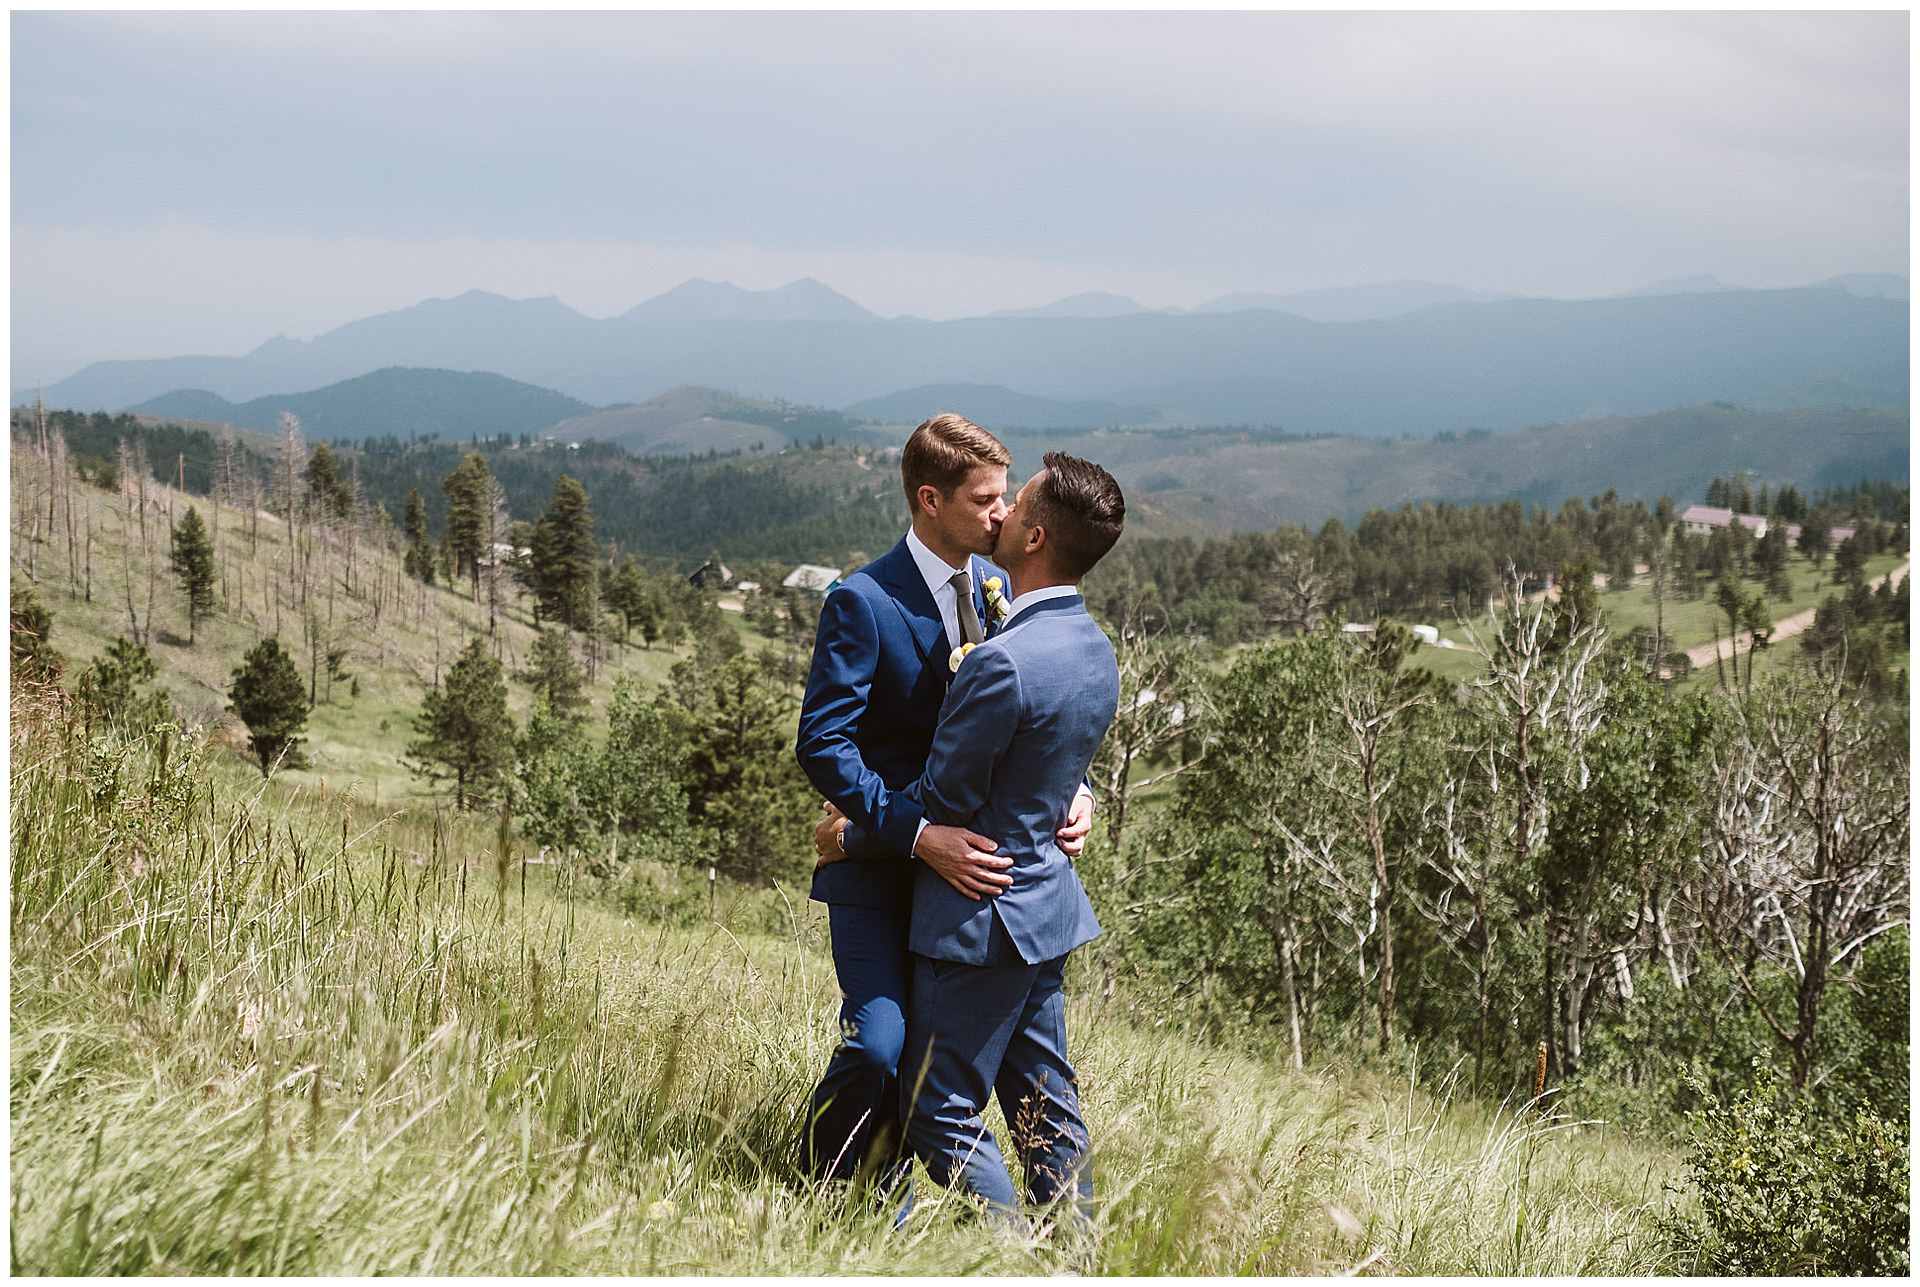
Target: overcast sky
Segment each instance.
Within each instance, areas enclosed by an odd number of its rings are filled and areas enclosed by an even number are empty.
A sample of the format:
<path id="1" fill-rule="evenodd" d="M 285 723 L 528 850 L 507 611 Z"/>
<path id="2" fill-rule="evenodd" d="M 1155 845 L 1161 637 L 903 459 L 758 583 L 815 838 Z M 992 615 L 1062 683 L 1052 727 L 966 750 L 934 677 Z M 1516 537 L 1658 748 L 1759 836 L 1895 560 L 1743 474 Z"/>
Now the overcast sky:
<path id="1" fill-rule="evenodd" d="M 1282 291 L 1415 279 L 1514 293 L 1584 298 L 1698 273 L 1760 288 L 1909 267 L 1907 14 L 1763 14 L 347 14 L 14 13 L 12 32 L 12 386 L 58 379 L 91 359 L 245 352 L 277 333 L 304 338 L 360 317 L 479 287 L 516 297 L 553 295 L 590 316 L 610 316 L 696 275 L 760 290 L 812 275 L 883 315 L 962 316 L 1100 289 L 1183 307 L 1232 291 Z"/>

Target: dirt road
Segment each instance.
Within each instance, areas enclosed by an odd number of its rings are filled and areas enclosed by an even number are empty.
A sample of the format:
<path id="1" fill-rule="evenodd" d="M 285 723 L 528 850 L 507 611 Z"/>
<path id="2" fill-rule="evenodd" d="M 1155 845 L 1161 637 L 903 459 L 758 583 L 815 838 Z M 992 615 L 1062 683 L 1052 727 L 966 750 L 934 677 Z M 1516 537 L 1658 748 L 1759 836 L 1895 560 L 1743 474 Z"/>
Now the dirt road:
<path id="1" fill-rule="evenodd" d="M 1802 632 L 1814 622 L 1815 610 L 1809 609 L 1775 623 L 1769 641 L 1771 645 Z M 1688 650 L 1688 656 L 1693 668 L 1698 669 L 1714 663 L 1717 651 L 1724 643 L 1709 642 Z M 1881 583 L 1891 580 L 1896 584 L 1907 576 L 1911 562 L 1903 564 L 1873 582 L 1871 588 L 1877 589 Z M 1742 631 L 1733 641 L 1733 655 L 1749 650 L 1751 645 L 1751 634 Z M 1720 652 L 1721 657 L 1730 656 L 1725 652 Z"/>

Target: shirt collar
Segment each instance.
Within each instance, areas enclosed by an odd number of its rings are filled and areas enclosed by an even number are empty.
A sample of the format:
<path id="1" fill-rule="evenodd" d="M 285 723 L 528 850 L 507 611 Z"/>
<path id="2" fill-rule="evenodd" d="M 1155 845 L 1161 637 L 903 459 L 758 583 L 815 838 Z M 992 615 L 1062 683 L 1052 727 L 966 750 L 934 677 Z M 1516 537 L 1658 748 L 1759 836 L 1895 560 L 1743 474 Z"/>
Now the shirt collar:
<path id="1" fill-rule="evenodd" d="M 1037 589 L 1023 593 L 1012 600 L 1007 621 L 1008 626 L 1025 610 L 1046 601 L 1080 595 L 1078 584 L 1066 584 Z"/>
<path id="2" fill-rule="evenodd" d="M 949 588 L 948 584 L 955 573 L 965 571 L 969 573 L 969 586 L 971 586 L 971 558 L 961 567 L 953 567 L 948 565 L 924 543 L 910 527 L 905 539 L 915 563 L 930 591 L 937 594 L 941 589 Z"/>

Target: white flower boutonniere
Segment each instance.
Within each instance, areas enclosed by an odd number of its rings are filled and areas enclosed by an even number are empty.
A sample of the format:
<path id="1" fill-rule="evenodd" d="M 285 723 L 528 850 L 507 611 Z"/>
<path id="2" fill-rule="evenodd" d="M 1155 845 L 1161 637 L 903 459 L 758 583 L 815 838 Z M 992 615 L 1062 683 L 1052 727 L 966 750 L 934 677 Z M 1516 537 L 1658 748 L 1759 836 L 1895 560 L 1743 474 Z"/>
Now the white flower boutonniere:
<path id="1" fill-rule="evenodd" d="M 969 642 L 961 645 L 953 649 L 949 657 L 949 670 L 956 673 L 965 657 L 979 645 Z"/>
<path id="2" fill-rule="evenodd" d="M 1003 585 L 1001 578 L 994 576 L 986 579 L 983 583 L 984 598 L 989 612 L 997 624 L 1004 624 L 1010 613 L 1010 605 L 1002 593 Z"/>

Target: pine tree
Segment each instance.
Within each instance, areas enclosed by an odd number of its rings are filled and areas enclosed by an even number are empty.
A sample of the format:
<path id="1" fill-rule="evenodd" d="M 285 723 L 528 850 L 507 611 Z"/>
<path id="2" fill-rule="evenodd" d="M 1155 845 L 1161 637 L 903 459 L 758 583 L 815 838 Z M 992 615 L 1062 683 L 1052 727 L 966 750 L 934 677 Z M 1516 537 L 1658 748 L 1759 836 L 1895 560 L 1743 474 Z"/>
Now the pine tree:
<path id="1" fill-rule="evenodd" d="M 352 511 L 353 499 L 352 488 L 341 478 L 337 458 L 327 444 L 319 443 L 314 447 L 304 473 L 308 487 L 308 501 L 314 513 L 335 519 L 346 517 Z"/>
<path id="2" fill-rule="evenodd" d="M 296 746 L 310 710 L 308 696 L 292 657 L 282 649 L 276 636 L 269 636 L 244 654 L 243 664 L 234 670 L 228 709 L 248 727 L 249 739 L 264 778 Z"/>
<path id="3" fill-rule="evenodd" d="M 514 729 L 507 711 L 507 691 L 500 662 L 488 653 L 484 639 L 474 638 L 449 669 L 440 688 L 427 693 L 413 727 L 420 737 L 407 747 L 417 773 L 433 781 L 451 777 L 455 783 L 457 808 L 495 798 L 514 763 Z"/>
<path id="4" fill-rule="evenodd" d="M 543 698 L 555 716 L 566 723 L 579 723 L 586 703 L 584 675 L 575 661 L 564 630 L 543 628 L 537 636 L 525 669 L 517 673 L 516 678 L 529 685 L 539 697 Z"/>
<path id="5" fill-rule="evenodd" d="M 1799 552 L 1818 566 L 1824 562 L 1831 549 L 1831 529 L 1824 514 L 1816 512 L 1807 516 L 1803 524 L 1797 547 Z"/>
<path id="6" fill-rule="evenodd" d="M 666 710 L 678 739 L 686 748 L 683 782 L 692 816 L 712 833 L 722 867 L 748 879 L 771 873 L 791 857 L 791 845 L 781 839 L 781 829 L 806 821 L 810 792 L 787 750 L 797 705 L 775 658 L 741 653 L 722 661 L 699 657 L 674 667 L 672 703 Z"/>
<path id="7" fill-rule="evenodd" d="M 564 473 L 557 478 L 548 508 L 535 525 L 532 544 L 533 578 L 542 616 L 583 632 L 593 627 L 597 557 L 590 501 L 583 485 Z"/>
<path id="8" fill-rule="evenodd" d="M 406 496 L 404 515 L 404 531 L 408 544 L 403 557 L 403 569 L 409 575 L 429 585 L 435 581 L 434 556 L 430 539 L 423 495 L 416 486 Z"/>
<path id="9" fill-rule="evenodd" d="M 170 562 L 172 570 L 179 580 L 189 608 L 190 644 L 197 641 L 197 622 L 199 615 L 212 612 L 216 574 L 213 547 L 206 528 L 194 507 L 188 506 L 174 533 Z"/>
<path id="10" fill-rule="evenodd" d="M 13 584 L 10 599 L 10 648 L 13 674 L 23 680 L 34 682 L 49 682 L 57 678 L 63 667 L 63 659 L 51 645 L 52 613 L 38 599 L 30 587 Z"/>
<path id="11" fill-rule="evenodd" d="M 489 551 L 483 549 L 489 514 L 489 483 L 491 476 L 485 458 L 476 451 L 464 457 L 456 468 L 444 477 L 442 485 L 448 500 L 447 540 L 454 558 L 454 578 L 468 577 L 476 600 L 479 589 L 479 559 Z"/>
<path id="12" fill-rule="evenodd" d="M 82 673 L 75 692 L 88 716 L 89 727 L 95 716 L 125 729 L 142 730 L 172 717 L 172 707 L 163 693 L 143 687 L 157 677 L 157 665 L 146 646 L 122 635 Z"/>

